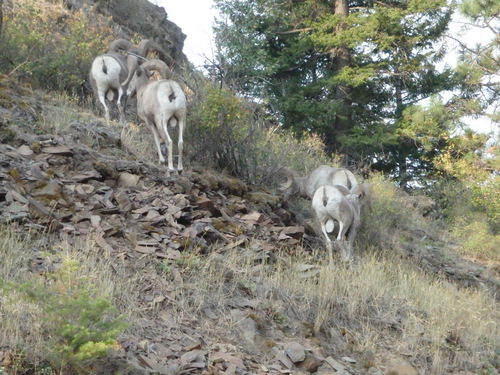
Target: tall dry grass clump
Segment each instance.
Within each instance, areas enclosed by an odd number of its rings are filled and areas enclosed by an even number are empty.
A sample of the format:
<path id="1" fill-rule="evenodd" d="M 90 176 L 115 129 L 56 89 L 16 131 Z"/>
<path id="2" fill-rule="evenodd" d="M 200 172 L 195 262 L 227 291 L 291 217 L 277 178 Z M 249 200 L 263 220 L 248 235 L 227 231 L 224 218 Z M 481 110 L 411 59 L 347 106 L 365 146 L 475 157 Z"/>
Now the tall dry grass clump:
<path id="1" fill-rule="evenodd" d="M 252 256 L 244 257 L 241 251 L 233 251 L 225 254 L 213 253 L 193 276 L 181 303 L 180 313 L 188 311 L 194 314 L 208 308 L 225 312 L 227 328 L 231 329 L 237 323 L 230 319 L 231 299 L 243 296 L 251 301 L 257 313 L 248 315 L 257 321 L 267 318 L 273 320 L 276 325 L 285 325 L 289 322 L 297 322 L 313 327 L 316 334 L 327 338 L 335 332 L 340 336 L 349 334 L 349 349 L 361 358 L 363 353 L 369 351 L 383 359 L 383 347 L 409 354 L 415 366 L 424 372 L 432 369 L 438 373 L 444 373 L 448 368 L 461 365 L 479 367 L 489 358 L 493 358 L 500 345 L 500 309 L 494 298 L 485 292 L 462 289 L 437 276 L 426 273 L 413 264 L 386 254 L 376 253 L 366 254 L 351 266 L 339 264 L 333 269 L 316 264 L 319 273 L 313 277 L 301 277 L 302 261 L 280 253 L 281 262 L 272 265 L 266 264 L 256 265 Z M 367 368 L 374 363 L 366 363 Z"/>
<path id="2" fill-rule="evenodd" d="M 30 356 L 40 359 L 43 353 L 42 349 L 44 340 L 39 311 L 36 306 L 19 297 L 19 292 L 2 293 L 1 286 L 0 289 L 0 330 L 0 346 L 5 347 L 22 347 L 19 349 L 27 351 Z M 4 227 L 0 229 L 0 270 L 1 280 L 11 282 L 21 283 L 25 281 L 28 274 L 30 257 L 33 255 L 32 251 L 36 248 L 34 243 L 30 236 L 25 236 Z"/>

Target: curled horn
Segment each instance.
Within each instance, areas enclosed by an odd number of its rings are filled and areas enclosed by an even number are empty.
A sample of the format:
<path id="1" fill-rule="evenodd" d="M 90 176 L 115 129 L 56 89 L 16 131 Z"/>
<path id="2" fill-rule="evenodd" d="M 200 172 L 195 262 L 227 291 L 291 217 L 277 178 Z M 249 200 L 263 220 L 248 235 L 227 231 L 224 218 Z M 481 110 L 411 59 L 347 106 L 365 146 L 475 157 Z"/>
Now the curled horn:
<path id="1" fill-rule="evenodd" d="M 279 187 L 280 192 L 281 191 L 284 191 L 288 189 L 292 186 L 293 182 L 295 176 L 292 170 L 286 167 L 280 167 L 277 172 L 280 173 L 282 173 L 287 179 L 287 181 Z"/>
<path id="2" fill-rule="evenodd" d="M 141 41 L 137 48 L 138 55 L 139 55 L 145 58 L 148 51 L 152 46 L 151 42 L 149 39 L 145 39 Z"/>
<path id="3" fill-rule="evenodd" d="M 359 196 L 367 206 L 370 212 L 372 212 L 373 211 L 372 206 L 372 188 L 370 183 L 369 182 L 365 182 L 360 185 L 358 185 L 356 189 L 353 193 L 359 195 Z"/>
<path id="4" fill-rule="evenodd" d="M 352 184 L 350 179 L 348 175 L 346 170 L 344 170 L 344 172 L 346 179 L 347 183 L 347 187 L 350 191 L 352 188 Z"/>
<path id="5" fill-rule="evenodd" d="M 128 75 L 126 79 L 121 85 L 124 87 L 128 85 L 134 74 L 139 64 L 138 63 L 138 57 L 134 55 L 130 54 L 127 57 L 127 63 Z"/>
<path id="6" fill-rule="evenodd" d="M 168 79 L 172 77 L 172 72 L 168 67 L 166 63 L 158 59 L 151 59 L 153 60 L 148 60 L 140 66 L 149 70 L 154 70 L 158 71 L 163 79 Z"/>
<path id="7" fill-rule="evenodd" d="M 132 53 L 127 55 L 127 63 L 128 75 L 126 79 L 122 84 L 124 87 L 128 85 L 134 74 L 139 65 L 139 61 L 140 57 L 145 58 L 147 53 L 149 49 L 152 45 L 150 39 L 143 39 L 139 44 L 136 51 L 133 51 L 137 54 Z M 131 48 L 129 51 L 133 49 Z"/>
<path id="8" fill-rule="evenodd" d="M 110 44 L 110 46 L 108 52 L 113 52 L 117 53 L 120 49 L 123 50 L 129 51 L 133 49 L 134 45 L 129 41 L 125 39 L 118 39 L 114 41 Z"/>

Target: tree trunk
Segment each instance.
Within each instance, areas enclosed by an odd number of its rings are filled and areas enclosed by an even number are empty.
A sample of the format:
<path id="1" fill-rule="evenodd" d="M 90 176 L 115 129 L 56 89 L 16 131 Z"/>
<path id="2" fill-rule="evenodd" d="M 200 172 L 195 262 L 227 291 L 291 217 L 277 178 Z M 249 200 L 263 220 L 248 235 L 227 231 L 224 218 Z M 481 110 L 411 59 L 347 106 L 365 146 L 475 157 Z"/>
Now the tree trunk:
<path id="1" fill-rule="evenodd" d="M 336 87 L 335 96 L 335 100 L 342 100 L 342 108 L 340 112 L 336 117 L 336 128 L 342 132 L 351 128 L 351 111 L 350 88 L 346 85 L 341 84 Z M 336 65 L 336 70 L 340 71 L 351 64 L 351 56 L 348 46 L 342 45 L 337 48 Z M 349 16 L 349 8 L 347 0 L 335 0 L 335 14 L 345 17 Z M 340 28 L 345 27 L 342 25 L 338 25 L 338 32 L 340 32 Z"/>
<path id="2" fill-rule="evenodd" d="M 407 159 L 406 144 L 406 140 L 400 136 L 399 145 L 398 156 L 399 178 L 401 186 L 404 190 L 408 190 L 408 180 L 409 182 Z M 402 95 L 402 78 L 399 71 L 397 65 L 394 71 L 395 82 L 394 80 L 396 104 L 395 117 L 396 122 L 400 120 L 403 114 L 404 106 Z"/>
<path id="3" fill-rule="evenodd" d="M 0 38 L 2 34 L 3 20 L 3 0 L 0 0 Z"/>
<path id="4" fill-rule="evenodd" d="M 338 136 L 344 134 L 352 128 L 351 113 L 351 99 L 350 97 L 351 91 L 349 86 L 344 84 L 339 84 L 335 89 L 335 100 L 340 101 L 341 106 L 336 115 L 333 130 L 333 138 L 338 142 Z M 351 54 L 349 48 L 345 45 L 340 45 L 335 49 L 334 54 L 335 71 L 339 72 L 344 68 L 350 66 L 351 62 Z M 349 6 L 347 0 L 335 0 L 335 14 L 345 17 L 349 16 Z M 337 32 L 341 32 L 345 25 L 339 25 L 337 28 Z"/>

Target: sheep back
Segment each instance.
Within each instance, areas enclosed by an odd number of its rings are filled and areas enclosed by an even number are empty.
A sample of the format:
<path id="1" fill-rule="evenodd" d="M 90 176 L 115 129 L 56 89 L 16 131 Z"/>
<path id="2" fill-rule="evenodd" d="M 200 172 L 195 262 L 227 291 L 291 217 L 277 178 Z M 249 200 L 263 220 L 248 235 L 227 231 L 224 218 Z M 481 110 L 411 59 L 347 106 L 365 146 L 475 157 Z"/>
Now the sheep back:
<path id="1" fill-rule="evenodd" d="M 344 186 L 351 191 L 358 185 L 354 175 L 348 170 L 341 168 L 336 168 L 325 165 L 321 165 L 312 171 L 304 183 L 305 187 L 305 193 L 311 200 L 315 193 L 320 187 L 325 186 L 341 185 Z"/>

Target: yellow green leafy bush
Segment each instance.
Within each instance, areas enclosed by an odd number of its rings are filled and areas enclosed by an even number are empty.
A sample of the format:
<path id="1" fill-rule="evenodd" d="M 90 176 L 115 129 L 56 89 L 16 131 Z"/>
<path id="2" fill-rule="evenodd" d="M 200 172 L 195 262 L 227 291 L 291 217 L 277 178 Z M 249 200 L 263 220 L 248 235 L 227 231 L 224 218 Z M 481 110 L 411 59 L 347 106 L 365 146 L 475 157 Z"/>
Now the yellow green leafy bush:
<path id="1" fill-rule="evenodd" d="M 14 0 L 8 6 L 4 5 L 4 17 L 3 28 L 0 43 L 0 72 L 7 74 L 16 74 L 23 80 L 30 83 L 36 88 L 65 91 L 82 95 L 84 83 L 86 82 L 91 63 L 94 56 L 107 50 L 109 44 L 114 37 L 109 19 L 96 15 L 88 8 L 83 8 L 77 12 L 72 12 L 68 10 L 60 3 L 42 1 Z"/>
<path id="2" fill-rule="evenodd" d="M 476 152 L 470 152 L 466 146 L 470 143 L 483 141 L 472 135 L 466 135 L 461 138 L 461 143 L 451 145 L 443 151 L 440 157 L 436 159 L 435 164 L 448 178 L 440 185 L 444 204 L 451 222 L 455 218 L 482 213 L 489 224 L 490 232 L 497 235 L 500 231 L 500 175 L 491 172 L 496 169 L 494 163 L 498 163 L 498 155 L 493 155 L 489 157 L 482 157 Z"/>
<path id="3" fill-rule="evenodd" d="M 286 166 L 294 169 L 297 173 L 304 174 L 309 172 L 320 164 L 337 164 L 338 161 L 328 157 L 324 151 L 324 145 L 318 136 L 313 133 L 304 133 L 300 140 L 283 131 L 280 126 L 270 122 L 260 107 L 239 97 L 228 89 L 222 89 L 206 84 L 203 94 L 203 99 L 193 105 L 189 121 L 189 130 L 187 146 L 192 159 L 201 164 L 223 170 L 233 175 L 257 184 L 270 182 L 280 166 Z"/>

